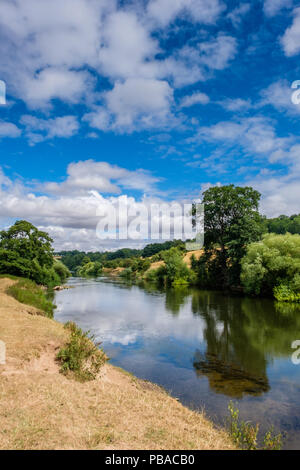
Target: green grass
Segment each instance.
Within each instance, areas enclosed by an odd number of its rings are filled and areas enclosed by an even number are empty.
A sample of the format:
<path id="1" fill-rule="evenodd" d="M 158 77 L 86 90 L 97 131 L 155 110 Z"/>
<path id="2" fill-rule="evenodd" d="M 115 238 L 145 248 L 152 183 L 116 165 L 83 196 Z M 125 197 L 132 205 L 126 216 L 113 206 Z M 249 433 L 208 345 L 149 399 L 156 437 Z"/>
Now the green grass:
<path id="1" fill-rule="evenodd" d="M 32 306 L 39 310 L 49 318 L 53 318 L 53 311 L 55 307 L 51 301 L 47 299 L 46 292 L 39 286 L 33 281 L 26 279 L 21 278 L 17 278 L 13 276 L 7 276 L 1 277 L 9 277 L 10 279 L 17 280 L 17 283 L 8 288 L 7 294 L 12 296 L 18 301 L 24 304 Z"/>

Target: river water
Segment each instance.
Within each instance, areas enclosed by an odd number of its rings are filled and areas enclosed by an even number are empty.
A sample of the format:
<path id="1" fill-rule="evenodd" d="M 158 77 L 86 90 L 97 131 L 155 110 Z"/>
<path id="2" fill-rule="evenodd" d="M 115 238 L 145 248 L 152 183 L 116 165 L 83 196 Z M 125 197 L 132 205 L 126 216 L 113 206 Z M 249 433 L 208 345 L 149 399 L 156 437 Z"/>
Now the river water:
<path id="1" fill-rule="evenodd" d="M 293 364 L 291 342 L 300 339 L 300 307 L 281 306 L 268 299 L 255 299 L 227 296 L 221 293 L 183 287 L 161 291 L 151 286 L 141 287 L 103 278 L 95 280 L 71 278 L 68 283 L 75 288 L 57 292 L 55 296 L 56 309 L 55 317 L 59 322 L 74 321 L 83 329 L 91 331 L 109 356 L 112 364 L 122 367 L 139 377 L 160 384 L 184 404 L 196 409 L 204 409 L 212 420 L 223 425 L 228 415 L 227 407 L 230 400 L 236 402 L 243 419 L 260 423 L 263 430 L 273 425 L 275 429 L 286 432 L 285 448 L 300 449 L 300 365 Z"/>

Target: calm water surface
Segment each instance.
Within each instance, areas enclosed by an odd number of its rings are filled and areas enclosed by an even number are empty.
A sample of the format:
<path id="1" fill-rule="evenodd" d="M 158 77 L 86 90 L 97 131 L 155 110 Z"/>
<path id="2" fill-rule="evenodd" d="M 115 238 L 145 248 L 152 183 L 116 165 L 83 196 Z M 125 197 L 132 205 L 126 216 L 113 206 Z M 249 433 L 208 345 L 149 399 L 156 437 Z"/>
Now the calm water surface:
<path id="1" fill-rule="evenodd" d="M 273 301 L 267 299 L 259 300 L 225 296 L 221 293 L 185 288 L 160 291 L 152 287 L 129 286 L 109 279 L 87 280 L 73 277 L 69 282 L 75 288 L 56 293 L 56 319 L 63 322 L 74 321 L 85 330 L 90 330 L 102 344 L 112 363 L 132 372 L 137 376 L 160 384 L 187 405 L 195 409 L 205 408 L 206 412 L 215 422 L 222 423 L 228 414 L 227 405 L 230 400 L 237 402 L 242 418 L 261 423 L 264 428 L 274 424 L 276 430 L 286 431 L 288 435 L 285 448 L 300 449 L 300 365 L 294 365 L 291 360 L 291 343 L 300 337 L 300 309 L 293 310 L 285 305 L 280 312 Z"/>

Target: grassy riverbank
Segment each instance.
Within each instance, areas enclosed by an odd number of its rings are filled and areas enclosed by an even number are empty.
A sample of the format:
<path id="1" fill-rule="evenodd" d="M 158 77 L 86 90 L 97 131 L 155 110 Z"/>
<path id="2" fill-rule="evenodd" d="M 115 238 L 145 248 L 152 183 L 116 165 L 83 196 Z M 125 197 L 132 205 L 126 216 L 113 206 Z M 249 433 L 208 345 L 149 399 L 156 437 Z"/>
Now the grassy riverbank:
<path id="1" fill-rule="evenodd" d="M 186 408 L 156 385 L 141 380 L 107 363 L 101 369 L 99 376 L 94 380 L 82 383 L 60 373 L 60 366 L 55 359 L 59 350 L 64 347 L 70 338 L 70 331 L 61 324 L 40 314 L 40 310 L 22 303 L 6 293 L 17 282 L 11 279 L 1 278 L 0 283 L 0 339 L 6 343 L 7 351 L 6 365 L 0 365 L 0 449 L 230 449 L 234 447 L 227 433 L 222 430 L 216 429 L 203 413 L 196 413 Z"/>

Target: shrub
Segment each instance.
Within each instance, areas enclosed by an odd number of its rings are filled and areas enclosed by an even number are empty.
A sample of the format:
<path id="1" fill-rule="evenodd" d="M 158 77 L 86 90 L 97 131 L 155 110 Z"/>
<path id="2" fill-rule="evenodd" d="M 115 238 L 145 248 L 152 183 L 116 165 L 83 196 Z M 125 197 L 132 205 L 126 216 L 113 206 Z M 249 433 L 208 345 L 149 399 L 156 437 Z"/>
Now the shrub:
<path id="1" fill-rule="evenodd" d="M 241 449 L 246 450 L 281 450 L 283 442 L 283 437 L 281 433 L 275 435 L 273 428 L 266 432 L 263 438 L 263 447 L 260 448 L 258 445 L 259 424 L 253 425 L 251 423 L 242 421 L 239 420 L 239 410 L 234 405 L 231 401 L 228 406 L 228 409 L 230 413 L 229 426 L 229 431 L 232 438 L 236 445 L 238 445 Z"/>
<path id="2" fill-rule="evenodd" d="M 61 349 L 57 355 L 57 360 L 61 362 L 61 372 L 66 375 L 72 373 L 77 380 L 82 381 L 94 380 L 102 367 L 108 358 L 105 354 L 102 349 L 99 349 L 100 344 L 94 344 L 94 337 L 90 337 L 88 332 L 83 332 L 74 322 L 70 322 L 65 325 L 65 328 L 69 329 L 71 333 L 70 339 L 64 348 Z"/>
<path id="3" fill-rule="evenodd" d="M 295 294 L 300 293 L 300 235 L 294 235 L 288 234 L 284 235 L 266 234 L 260 242 L 253 243 L 248 246 L 247 251 L 241 262 L 242 267 L 241 280 L 246 293 L 257 295 L 262 294 L 272 295 L 273 291 L 276 286 L 285 285 L 290 287 Z"/>
<path id="4" fill-rule="evenodd" d="M 55 260 L 54 263 L 53 268 L 56 274 L 59 276 L 61 284 L 62 283 L 66 281 L 66 280 L 71 274 L 69 270 L 61 261 Z"/>

